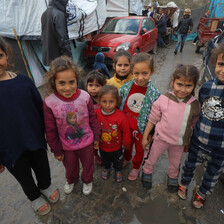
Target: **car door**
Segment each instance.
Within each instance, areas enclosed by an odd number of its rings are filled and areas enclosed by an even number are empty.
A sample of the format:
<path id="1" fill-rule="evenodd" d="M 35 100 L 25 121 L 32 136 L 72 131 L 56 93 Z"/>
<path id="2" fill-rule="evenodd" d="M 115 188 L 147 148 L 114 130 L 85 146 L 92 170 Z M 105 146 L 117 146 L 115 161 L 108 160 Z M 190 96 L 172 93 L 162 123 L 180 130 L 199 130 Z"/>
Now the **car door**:
<path id="1" fill-rule="evenodd" d="M 158 32 L 156 27 L 153 21 L 149 18 L 144 18 L 142 22 L 141 28 L 141 32 L 140 32 L 142 39 L 142 41 L 140 51 L 148 52 L 152 50 L 155 43 L 156 43 L 157 35 L 158 37 Z"/>

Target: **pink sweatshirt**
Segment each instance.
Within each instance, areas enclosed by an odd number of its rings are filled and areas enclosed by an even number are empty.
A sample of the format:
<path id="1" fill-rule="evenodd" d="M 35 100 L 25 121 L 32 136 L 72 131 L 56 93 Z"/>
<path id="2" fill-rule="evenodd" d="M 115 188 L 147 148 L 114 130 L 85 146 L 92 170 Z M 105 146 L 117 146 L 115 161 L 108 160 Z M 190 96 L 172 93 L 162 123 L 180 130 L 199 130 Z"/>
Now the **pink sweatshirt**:
<path id="1" fill-rule="evenodd" d="M 68 99 L 68 100 L 61 98 L 53 93 L 44 100 L 44 116 L 46 132 L 47 141 L 50 147 L 52 152 L 57 156 L 63 154 L 63 150 L 69 151 L 70 150 L 75 150 L 83 148 L 93 143 L 94 140 L 100 140 L 100 131 L 101 127 L 99 123 L 96 118 L 96 115 L 94 111 L 93 103 L 88 93 L 82 90 L 77 90 L 78 92 L 77 96 L 73 99 Z"/>
<path id="2" fill-rule="evenodd" d="M 188 145 L 192 134 L 193 129 L 199 116 L 200 110 L 200 105 L 197 99 L 192 96 L 187 97 L 181 102 L 179 102 L 175 95 L 171 92 L 160 96 L 152 105 L 151 113 L 149 115 L 149 121 L 156 125 L 155 130 L 155 134 L 162 140 L 170 144 L 177 145 Z"/>

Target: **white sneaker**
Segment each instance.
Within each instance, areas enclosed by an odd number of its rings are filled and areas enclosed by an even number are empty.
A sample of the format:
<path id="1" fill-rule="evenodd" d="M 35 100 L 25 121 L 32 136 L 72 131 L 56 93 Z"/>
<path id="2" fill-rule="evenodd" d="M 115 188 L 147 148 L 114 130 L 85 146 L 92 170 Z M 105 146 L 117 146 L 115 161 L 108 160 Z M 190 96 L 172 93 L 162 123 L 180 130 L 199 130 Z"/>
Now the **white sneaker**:
<path id="1" fill-rule="evenodd" d="M 67 180 L 64 186 L 64 190 L 65 194 L 70 194 L 73 190 L 74 186 L 74 182 L 73 184 L 68 184 Z"/>
<path id="2" fill-rule="evenodd" d="M 85 195 L 89 195 L 91 193 L 93 186 L 92 182 L 88 184 L 83 183 L 83 194 Z"/>

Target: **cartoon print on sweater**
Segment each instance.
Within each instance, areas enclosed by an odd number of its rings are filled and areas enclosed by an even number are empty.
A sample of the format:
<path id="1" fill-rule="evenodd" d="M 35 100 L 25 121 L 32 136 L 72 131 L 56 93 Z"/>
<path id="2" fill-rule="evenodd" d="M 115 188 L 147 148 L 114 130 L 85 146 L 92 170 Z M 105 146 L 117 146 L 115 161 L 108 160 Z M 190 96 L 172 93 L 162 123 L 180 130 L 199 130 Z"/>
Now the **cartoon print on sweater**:
<path id="1" fill-rule="evenodd" d="M 84 130 L 84 121 L 81 121 L 79 124 L 77 121 L 77 117 L 76 113 L 72 112 L 68 112 L 66 117 L 66 121 L 69 126 L 66 131 L 65 136 L 65 138 L 70 140 L 71 139 L 81 138 L 85 133 Z"/>
<path id="2" fill-rule="evenodd" d="M 116 142 L 117 143 L 119 142 L 119 138 L 117 137 L 118 133 L 118 129 L 117 131 L 118 126 L 115 124 L 111 125 L 113 124 L 109 124 L 110 128 L 109 126 L 109 129 L 102 129 L 101 140 L 107 143 L 107 144 L 111 144 Z M 101 121 L 101 125 L 103 128 L 103 124 Z"/>
<path id="3" fill-rule="evenodd" d="M 135 113 L 140 113 L 141 107 L 142 109 L 143 100 L 145 96 L 146 95 L 144 95 L 140 93 L 135 93 L 130 96 L 129 97 L 127 103 L 128 108 Z"/>

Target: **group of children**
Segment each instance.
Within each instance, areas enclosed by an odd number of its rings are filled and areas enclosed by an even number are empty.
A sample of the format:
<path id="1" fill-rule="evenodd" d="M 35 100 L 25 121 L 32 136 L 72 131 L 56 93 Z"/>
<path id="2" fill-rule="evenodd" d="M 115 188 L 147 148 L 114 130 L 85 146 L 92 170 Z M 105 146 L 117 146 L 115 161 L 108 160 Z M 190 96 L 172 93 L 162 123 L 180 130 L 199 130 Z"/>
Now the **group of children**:
<path id="1" fill-rule="evenodd" d="M 169 162 L 167 188 L 169 192 L 177 192 L 180 198 L 187 199 L 187 187 L 190 183 L 197 164 L 205 161 L 205 172 L 200 187 L 196 187 L 193 199 L 193 205 L 197 208 L 203 207 L 206 195 L 212 192 L 220 174 L 224 168 L 224 91 L 224 43 L 213 54 L 216 78 L 203 84 L 199 93 L 199 102 L 194 96 L 194 92 L 199 76 L 198 70 L 193 65 L 179 65 L 173 74 L 171 82 L 172 90 L 161 96 L 158 90 L 152 83 L 150 79 L 154 71 L 154 62 L 152 56 L 146 53 L 140 53 L 132 57 L 127 51 L 121 50 L 115 54 L 113 67 L 115 71 L 114 77 L 108 80 L 97 70 L 90 72 L 87 77 L 86 84 L 86 91 L 78 89 L 79 71 L 72 59 L 66 56 L 62 56 L 52 61 L 48 72 L 50 89 L 52 93 L 44 100 L 43 105 L 39 94 L 31 80 L 26 76 L 9 72 L 8 55 L 8 48 L 4 40 L 0 37 L 0 91 L 2 98 L 0 105 L 1 110 L 0 173 L 6 167 L 9 171 L 19 182 L 30 201 L 35 212 L 40 215 L 44 215 L 50 211 L 50 205 L 45 199 L 53 203 L 59 199 L 59 191 L 51 185 L 44 133 L 46 132 L 47 142 L 56 159 L 62 162 L 65 168 L 66 182 L 64 186 L 64 191 L 67 195 L 72 192 L 74 186 L 79 180 L 80 167 L 79 160 L 82 165 L 81 179 L 83 183 L 83 195 L 89 195 L 93 189 L 94 155 L 97 163 L 102 164 L 104 168 L 101 175 L 103 180 L 107 180 L 111 173 L 111 165 L 114 169 L 115 181 L 119 183 L 123 180 L 121 170 L 132 160 L 132 168 L 128 176 L 129 181 L 136 180 L 142 165 L 142 185 L 149 190 L 152 186 L 152 173 L 159 156 L 168 149 Z M 182 154 L 189 149 L 188 157 L 185 163 L 180 184 L 178 184 L 178 179 Z M 37 179 L 37 186 L 33 180 L 31 169 L 33 169 Z M 13 112 L 16 107 L 17 116 L 15 117 Z M 133 145 L 135 145 L 135 155 L 133 156 Z M 10 139 L 14 135 L 14 142 Z M 147 154 L 143 154 L 147 148 Z"/>

